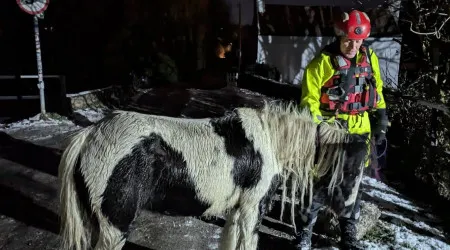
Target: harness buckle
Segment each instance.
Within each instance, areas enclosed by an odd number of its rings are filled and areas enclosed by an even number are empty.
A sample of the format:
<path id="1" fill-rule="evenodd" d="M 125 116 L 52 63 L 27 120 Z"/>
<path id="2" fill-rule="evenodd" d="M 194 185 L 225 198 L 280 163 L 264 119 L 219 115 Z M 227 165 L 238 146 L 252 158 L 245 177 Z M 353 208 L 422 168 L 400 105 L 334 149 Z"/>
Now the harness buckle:
<path id="1" fill-rule="evenodd" d="M 360 102 L 357 102 L 353 103 L 349 103 L 348 105 L 348 109 L 351 110 L 360 110 L 358 109 L 362 108 L 362 104 Z"/>
<path id="2" fill-rule="evenodd" d="M 342 87 L 338 86 L 335 86 L 331 87 L 326 90 L 326 94 L 329 96 L 329 100 L 335 101 L 337 100 L 341 100 L 346 96 L 346 92 L 345 91 Z"/>
<path id="3" fill-rule="evenodd" d="M 362 86 L 358 85 L 356 86 L 354 86 L 354 93 L 362 93 L 364 89 L 363 88 Z"/>

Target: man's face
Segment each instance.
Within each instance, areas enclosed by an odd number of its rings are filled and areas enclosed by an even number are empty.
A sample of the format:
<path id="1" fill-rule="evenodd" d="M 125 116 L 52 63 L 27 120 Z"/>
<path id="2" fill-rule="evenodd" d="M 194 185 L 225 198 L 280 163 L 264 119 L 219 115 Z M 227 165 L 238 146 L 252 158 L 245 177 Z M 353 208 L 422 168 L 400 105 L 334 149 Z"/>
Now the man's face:
<path id="1" fill-rule="evenodd" d="M 353 40 L 349 39 L 346 37 L 342 37 L 340 40 L 340 50 L 342 54 L 346 57 L 350 59 L 355 57 L 361 46 L 363 41 L 362 39 L 357 40 Z"/>

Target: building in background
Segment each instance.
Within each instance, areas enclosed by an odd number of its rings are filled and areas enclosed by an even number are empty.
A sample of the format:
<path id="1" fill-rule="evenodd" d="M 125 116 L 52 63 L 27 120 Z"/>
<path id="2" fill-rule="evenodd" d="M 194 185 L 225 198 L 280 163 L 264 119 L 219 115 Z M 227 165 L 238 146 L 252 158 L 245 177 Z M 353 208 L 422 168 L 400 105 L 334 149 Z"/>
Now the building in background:
<path id="1" fill-rule="evenodd" d="M 400 1 L 390 2 L 379 0 L 374 1 L 366 0 L 360 1 L 344 0 L 340 1 L 326 0 L 305 0 L 301 1 L 289 0 L 256 0 L 256 24 L 258 28 L 257 63 L 268 64 L 277 67 L 281 73 L 282 81 L 296 85 L 301 84 L 305 67 L 324 46 L 332 42 L 334 38 L 333 21 L 344 11 L 348 11 L 355 8 L 366 11 L 371 19 L 372 25 L 371 37 L 366 40 L 366 45 L 371 47 L 379 57 L 382 77 L 385 86 L 394 88 L 398 87 L 398 78 L 401 50 L 401 37 L 398 25 L 400 6 Z"/>

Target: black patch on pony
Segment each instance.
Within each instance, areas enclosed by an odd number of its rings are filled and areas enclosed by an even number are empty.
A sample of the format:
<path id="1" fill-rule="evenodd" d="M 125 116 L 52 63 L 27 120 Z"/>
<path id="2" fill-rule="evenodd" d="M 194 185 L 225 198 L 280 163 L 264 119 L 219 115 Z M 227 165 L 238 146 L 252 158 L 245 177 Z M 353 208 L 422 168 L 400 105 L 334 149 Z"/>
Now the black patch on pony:
<path id="1" fill-rule="evenodd" d="M 78 197 L 80 204 L 80 209 L 82 212 L 83 217 L 87 220 L 94 229 L 93 233 L 91 236 L 91 241 L 96 242 L 98 238 L 98 232 L 99 226 L 97 217 L 95 217 L 92 208 L 89 196 L 89 192 L 87 186 L 87 184 L 83 176 L 80 165 L 81 159 L 79 156 L 75 164 L 74 175 L 74 181 L 76 193 Z"/>
<path id="2" fill-rule="evenodd" d="M 134 219 L 139 208 L 145 208 L 159 212 L 166 212 L 179 215 L 185 215 L 200 216 L 210 206 L 197 199 L 194 183 L 188 172 L 185 160 L 181 152 L 178 152 L 165 142 L 160 135 L 153 133 L 143 139 L 133 147 L 132 152 L 121 159 L 114 169 L 103 195 L 102 210 L 103 214 L 108 218 L 111 223 L 125 233 L 128 232 L 130 225 Z"/>
<path id="3" fill-rule="evenodd" d="M 261 179 L 263 160 L 260 152 L 254 149 L 253 142 L 246 137 L 241 120 L 236 112 L 231 112 L 224 117 L 212 119 L 210 124 L 213 126 L 215 133 L 221 136 L 225 139 L 225 146 L 227 154 L 235 158 L 234 166 L 231 174 L 236 185 L 242 188 L 251 188 L 256 186 Z"/>

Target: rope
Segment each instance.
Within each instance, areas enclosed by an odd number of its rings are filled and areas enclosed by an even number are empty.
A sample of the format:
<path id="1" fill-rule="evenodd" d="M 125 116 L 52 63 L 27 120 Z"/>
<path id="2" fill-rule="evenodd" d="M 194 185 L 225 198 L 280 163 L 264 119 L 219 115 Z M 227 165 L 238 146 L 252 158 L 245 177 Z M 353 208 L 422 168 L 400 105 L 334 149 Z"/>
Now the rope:
<path id="1" fill-rule="evenodd" d="M 380 180 L 381 180 L 381 177 L 379 172 L 381 169 L 381 168 L 378 163 L 378 159 L 385 155 L 387 150 L 387 140 L 386 138 L 382 141 L 385 141 L 385 146 L 383 152 L 380 154 L 379 155 L 376 149 L 377 146 L 374 139 L 372 139 L 370 143 L 373 148 L 371 155 L 371 163 L 370 165 L 373 171 L 373 175 L 375 179 Z"/>
<path id="2" fill-rule="evenodd" d="M 387 151 L 387 139 L 386 138 L 382 141 L 385 141 L 385 146 L 383 151 L 382 154 L 378 155 L 377 153 L 377 159 L 378 159 L 385 155 Z"/>

